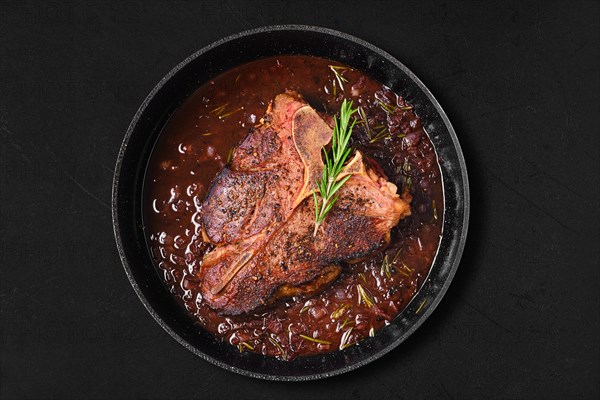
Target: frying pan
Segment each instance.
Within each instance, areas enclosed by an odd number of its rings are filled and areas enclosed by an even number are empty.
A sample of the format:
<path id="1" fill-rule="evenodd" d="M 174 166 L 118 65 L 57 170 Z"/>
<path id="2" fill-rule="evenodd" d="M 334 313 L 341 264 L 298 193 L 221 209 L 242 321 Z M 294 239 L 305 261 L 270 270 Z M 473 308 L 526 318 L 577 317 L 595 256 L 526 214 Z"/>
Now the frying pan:
<path id="1" fill-rule="evenodd" d="M 457 269 L 466 239 L 469 211 L 469 189 L 465 163 L 457 137 L 444 111 L 424 84 L 400 62 L 384 51 L 358 38 L 333 30 L 311 26 L 285 25 L 266 27 L 243 32 L 217 41 L 193 54 L 179 64 L 160 81 L 143 102 L 128 128 L 118 155 L 113 182 L 112 205 L 112 218 L 117 247 L 126 273 L 134 290 L 150 314 L 172 337 L 196 355 L 227 370 L 257 378 L 284 381 L 297 381 L 318 379 L 340 374 L 370 363 L 398 346 L 428 318 L 443 297 Z M 389 87 L 413 105 L 433 143 L 440 159 L 445 203 L 442 238 L 428 278 L 406 309 L 376 335 L 344 350 L 315 356 L 303 357 L 287 362 L 249 352 L 240 353 L 236 347 L 216 340 L 190 318 L 167 290 L 153 264 L 146 244 L 142 218 L 142 188 L 145 172 L 153 146 L 166 122 L 179 106 L 204 82 L 235 66 L 261 58 L 285 54 L 311 55 L 335 60 L 360 70 Z"/>

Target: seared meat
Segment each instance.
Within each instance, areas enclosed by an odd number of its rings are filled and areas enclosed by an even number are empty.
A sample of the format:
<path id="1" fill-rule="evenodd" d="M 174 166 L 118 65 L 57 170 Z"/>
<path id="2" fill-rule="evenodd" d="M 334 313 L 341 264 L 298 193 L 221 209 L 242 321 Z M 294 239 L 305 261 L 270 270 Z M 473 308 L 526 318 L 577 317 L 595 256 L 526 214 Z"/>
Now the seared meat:
<path id="1" fill-rule="evenodd" d="M 321 148 L 331 140 L 331 128 L 296 94 L 292 92 L 279 95 L 269 107 L 258 128 L 251 132 L 233 152 L 231 163 L 222 170 L 213 183 L 205 201 L 201 218 L 204 240 L 216 244 L 224 244 L 235 243 L 265 230 L 286 220 L 300 201 L 310 194 L 315 177 L 322 175 L 323 165 L 320 156 Z"/>
<path id="2" fill-rule="evenodd" d="M 204 204 L 202 218 L 205 239 L 218 245 L 204 256 L 200 273 L 202 298 L 213 308 L 227 314 L 239 314 L 273 302 L 277 299 L 298 295 L 311 295 L 320 291 L 341 273 L 341 262 L 352 262 L 366 257 L 388 244 L 391 229 L 403 217 L 410 214 L 409 197 L 399 198 L 395 186 L 366 166 L 360 152 L 348 163 L 339 178 L 352 173 L 351 178 L 340 188 L 338 201 L 314 236 L 314 205 L 311 194 L 316 187 L 315 182 L 322 174 L 321 148 L 331 140 L 332 130 L 317 113 L 294 94 L 285 93 L 276 97 L 273 106 L 269 108 L 261 126 L 249 135 L 235 151 L 230 166 L 225 168 L 215 180 Z"/>

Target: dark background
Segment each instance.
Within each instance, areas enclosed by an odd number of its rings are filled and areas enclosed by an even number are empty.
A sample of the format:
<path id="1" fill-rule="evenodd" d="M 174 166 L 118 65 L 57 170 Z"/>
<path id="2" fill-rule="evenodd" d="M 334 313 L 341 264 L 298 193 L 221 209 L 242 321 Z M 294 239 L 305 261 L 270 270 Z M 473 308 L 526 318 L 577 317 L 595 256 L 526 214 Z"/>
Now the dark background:
<path id="1" fill-rule="evenodd" d="M 597 398 L 599 394 L 599 120 L 599 15 L 597 2 L 526 3 L 522 2 L 468 2 L 464 3 L 360 1 L 319 1 L 225 2 L 116 2 L 112 3 L 1 1 L 0 266 L 0 395 L 4 398 L 176 398 L 180 397 L 305 399 L 432 398 Z M 372 364 L 342 376 L 310 383 L 274 383 L 233 375 L 196 357 L 167 335 L 145 310 L 128 283 L 116 253 L 109 206 L 114 162 L 126 129 L 140 102 L 165 73 L 190 54 L 221 37 L 249 28 L 286 23 L 320 25 L 356 35 L 390 52 L 420 77 L 446 109 L 464 149 L 471 182 L 472 206 L 469 236 L 461 266 L 444 300 L 423 326 L 399 348 Z"/>

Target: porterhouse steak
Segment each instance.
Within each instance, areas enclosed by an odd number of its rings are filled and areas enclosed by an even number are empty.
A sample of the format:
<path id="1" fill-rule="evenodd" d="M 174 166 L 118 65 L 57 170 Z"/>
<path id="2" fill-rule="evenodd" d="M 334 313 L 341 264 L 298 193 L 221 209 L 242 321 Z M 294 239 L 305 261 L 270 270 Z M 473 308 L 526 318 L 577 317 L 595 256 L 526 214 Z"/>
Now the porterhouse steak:
<path id="1" fill-rule="evenodd" d="M 341 264 L 363 259 L 388 244 L 391 230 L 403 217 L 410 215 L 410 197 L 407 193 L 400 197 L 395 186 L 367 165 L 358 150 L 337 178 L 352 175 L 340 190 L 338 200 L 314 236 L 314 206 L 312 195 L 324 167 L 320 150 L 331 141 L 332 129 L 297 93 L 287 92 L 279 95 L 272 101 L 260 123 L 234 150 L 231 161 L 216 177 L 202 206 L 201 221 L 203 239 L 217 246 L 203 257 L 200 273 L 202 298 L 214 309 L 225 314 L 240 314 L 271 303 L 280 298 L 318 293 L 341 273 Z"/>

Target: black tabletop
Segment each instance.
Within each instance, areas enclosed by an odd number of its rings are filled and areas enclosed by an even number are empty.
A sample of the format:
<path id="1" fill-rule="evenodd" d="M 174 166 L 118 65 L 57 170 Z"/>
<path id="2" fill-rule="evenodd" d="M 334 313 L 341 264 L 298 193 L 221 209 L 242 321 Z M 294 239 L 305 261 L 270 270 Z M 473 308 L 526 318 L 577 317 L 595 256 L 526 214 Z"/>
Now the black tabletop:
<path id="1" fill-rule="evenodd" d="M 474 2 L 308 1 L 236 2 L 225 0 L 216 2 L 116 2 L 112 3 L 8 1 L 1 2 L 0 277 L 0 397 L 5 398 L 283 398 L 287 399 L 452 398 L 597 398 L 599 394 L 599 159 L 599 14 L 596 2 Z M 197 358 L 164 332 L 138 301 L 120 265 L 113 236 L 109 204 L 114 163 L 124 132 L 142 100 L 167 71 L 193 52 L 219 38 L 253 27 L 289 23 L 316 25 L 336 29 L 360 37 L 390 52 L 420 77 L 442 104 L 455 128 L 466 157 L 472 191 L 469 236 L 461 265 L 445 298 L 424 325 L 402 345 L 376 362 L 347 374 L 311 383 L 273 383 L 235 375 Z"/>

